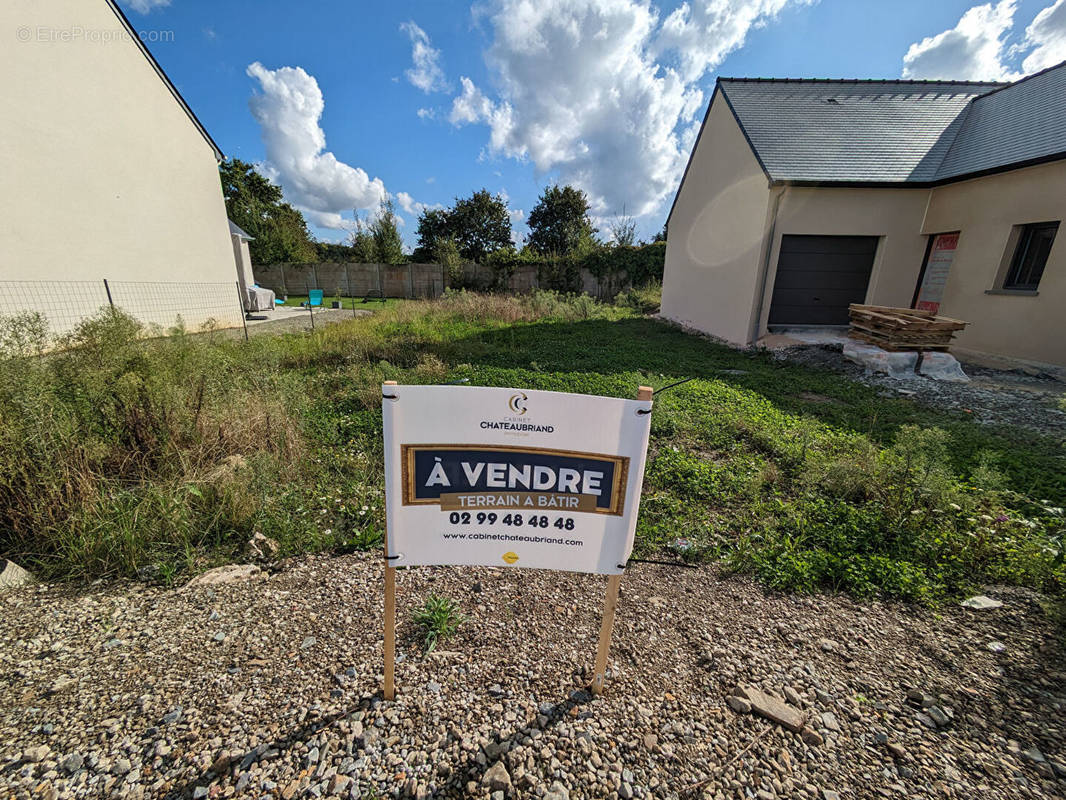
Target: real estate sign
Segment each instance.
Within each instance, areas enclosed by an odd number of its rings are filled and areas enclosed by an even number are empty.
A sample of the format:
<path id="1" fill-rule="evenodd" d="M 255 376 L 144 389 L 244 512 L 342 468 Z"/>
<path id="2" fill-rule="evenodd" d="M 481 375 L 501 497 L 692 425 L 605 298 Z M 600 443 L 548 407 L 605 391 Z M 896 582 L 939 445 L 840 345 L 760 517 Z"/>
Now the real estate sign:
<path id="1" fill-rule="evenodd" d="M 451 386 L 384 385 L 383 400 L 389 566 L 480 565 L 539 568 L 620 575 L 632 549 L 649 435 L 651 402 L 532 390 Z"/>
<path id="2" fill-rule="evenodd" d="M 916 304 L 916 309 L 938 313 L 941 304 L 949 273 L 959 241 L 959 232 L 936 235 L 930 250 Z"/>

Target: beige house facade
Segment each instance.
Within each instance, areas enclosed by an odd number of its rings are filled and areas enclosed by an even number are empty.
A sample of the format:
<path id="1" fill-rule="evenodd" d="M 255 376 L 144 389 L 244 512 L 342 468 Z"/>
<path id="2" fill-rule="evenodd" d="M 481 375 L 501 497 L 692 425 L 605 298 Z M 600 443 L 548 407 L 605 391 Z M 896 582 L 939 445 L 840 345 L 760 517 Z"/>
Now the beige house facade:
<path id="1" fill-rule="evenodd" d="M 5 222 L 0 236 L 5 256 L 0 263 L 0 282 L 29 281 L 57 286 L 71 282 L 141 284 L 128 292 L 131 313 L 144 316 L 152 304 L 162 316 L 158 324 L 170 324 L 173 311 L 184 311 L 184 322 L 194 326 L 204 318 L 238 310 L 237 271 L 218 173 L 221 151 L 149 52 L 144 42 L 112 0 L 5 0 L 0 6 L 0 70 L 4 75 L 5 114 L 0 122 L 0 216 Z"/>
<path id="2" fill-rule="evenodd" d="M 1058 368 L 1066 367 L 1066 236 L 1057 227 L 1066 216 L 1066 64 L 1011 84 L 891 81 L 719 80 L 669 219 L 662 311 L 665 317 L 742 346 L 756 343 L 769 332 L 804 326 L 846 326 L 849 302 L 930 309 L 971 323 L 952 346 L 956 354 L 989 360 L 1005 359 Z"/>

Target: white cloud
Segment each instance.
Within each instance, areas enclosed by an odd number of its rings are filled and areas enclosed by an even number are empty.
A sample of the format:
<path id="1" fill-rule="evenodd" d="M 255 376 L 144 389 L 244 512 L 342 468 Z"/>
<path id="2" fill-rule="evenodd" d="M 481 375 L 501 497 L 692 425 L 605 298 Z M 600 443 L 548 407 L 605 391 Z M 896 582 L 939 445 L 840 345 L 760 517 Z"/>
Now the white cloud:
<path id="1" fill-rule="evenodd" d="M 440 204 L 427 204 L 417 201 L 409 194 L 405 192 L 400 192 L 396 194 L 395 198 L 400 207 L 407 213 L 411 215 L 417 216 L 426 210 L 437 210 L 445 208 Z"/>
<path id="2" fill-rule="evenodd" d="M 417 110 L 417 115 L 420 119 L 427 120 L 433 120 L 436 116 L 436 112 L 434 109 L 422 107 Z"/>
<path id="3" fill-rule="evenodd" d="M 133 10 L 143 14 L 148 14 L 155 8 L 161 8 L 169 5 L 172 0 L 125 0 L 124 4 L 129 6 Z"/>
<path id="4" fill-rule="evenodd" d="M 387 196 L 383 182 L 377 178 L 371 179 L 364 170 L 339 161 L 333 153 L 326 150 L 325 134 L 319 124 L 324 107 L 324 99 L 316 80 L 301 68 L 285 67 L 270 71 L 257 61 L 248 67 L 247 74 L 259 81 L 262 92 L 253 94 L 249 102 L 251 112 L 259 124 L 266 152 L 266 162 L 262 166 L 263 173 L 282 186 L 287 200 L 308 213 L 311 220 L 319 226 L 343 229 L 339 222 L 341 213 L 353 209 L 376 209 Z"/>
<path id="5" fill-rule="evenodd" d="M 691 0 L 661 22 L 650 0 L 489 0 L 475 12 L 479 20 L 487 21 L 492 40 L 484 56 L 496 91 L 490 96 L 467 77 L 461 78 L 461 93 L 454 99 L 449 119 L 454 125 L 483 124 L 489 128 L 488 154 L 530 161 L 539 173 L 557 170 L 559 180 L 581 186 L 588 194 L 594 212 L 611 213 L 624 204 L 636 215 L 653 214 L 676 189 L 706 98 L 697 83 L 730 52 L 741 46 L 750 29 L 766 23 L 787 4 L 798 5 L 808 0 Z"/>
<path id="6" fill-rule="evenodd" d="M 1066 60 L 1066 0 L 1059 0 L 1040 11 L 1026 30 L 1024 47 L 1033 47 L 1032 51 L 1025 58 L 1022 68 L 1025 73 L 1032 73 L 1052 66 Z"/>
<path id="7" fill-rule="evenodd" d="M 1013 80 L 1019 76 L 1002 62 L 1006 54 L 1005 39 L 1013 25 L 1013 19 L 1016 9 L 1016 0 L 1002 0 L 996 4 L 989 3 L 972 7 L 963 14 L 956 27 L 912 44 L 903 58 L 903 77 L 915 79 L 999 80 Z"/>
<path id="8" fill-rule="evenodd" d="M 405 74 L 411 84 L 427 93 L 438 91 L 447 91 L 449 87 L 439 62 L 440 58 L 440 51 L 432 47 L 429 35 L 412 21 L 401 24 L 400 29 L 409 35 L 412 45 L 412 68 L 406 70 Z"/>
<path id="9" fill-rule="evenodd" d="M 1000 0 L 1000 2 L 973 6 L 966 11 L 954 28 L 911 44 L 903 59 L 903 77 L 908 78 L 1011 81 L 1066 60 L 1066 0 L 1057 0 L 1037 13 L 1016 45 L 1008 46 L 1007 42 L 1014 30 L 1017 0 Z M 1011 64 L 1024 54 L 1019 70 Z"/>

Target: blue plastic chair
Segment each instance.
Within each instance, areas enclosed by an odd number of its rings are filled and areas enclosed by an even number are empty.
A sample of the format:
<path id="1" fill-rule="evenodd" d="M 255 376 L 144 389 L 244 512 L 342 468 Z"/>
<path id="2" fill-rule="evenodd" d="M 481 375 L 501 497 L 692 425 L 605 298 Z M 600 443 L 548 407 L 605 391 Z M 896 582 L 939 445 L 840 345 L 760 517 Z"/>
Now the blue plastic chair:
<path id="1" fill-rule="evenodd" d="M 309 306 L 315 307 L 316 306 L 322 306 L 323 304 L 324 291 L 320 289 L 309 290 L 309 301 L 308 299 Z"/>

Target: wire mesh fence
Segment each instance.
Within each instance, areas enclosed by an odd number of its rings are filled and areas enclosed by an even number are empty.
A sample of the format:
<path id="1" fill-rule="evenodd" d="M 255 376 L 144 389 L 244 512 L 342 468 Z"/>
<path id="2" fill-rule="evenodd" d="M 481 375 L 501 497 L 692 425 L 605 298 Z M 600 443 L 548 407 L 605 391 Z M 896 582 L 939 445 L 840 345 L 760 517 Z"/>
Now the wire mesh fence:
<path id="1" fill-rule="evenodd" d="M 9 318 L 27 314 L 38 315 L 47 326 L 48 336 L 53 342 L 74 331 L 80 323 L 107 308 L 120 309 L 144 325 L 146 335 L 164 335 L 176 327 L 193 332 L 206 330 L 241 327 L 244 323 L 244 306 L 237 283 L 141 282 L 100 280 L 93 281 L 0 281 L 0 318 Z"/>

